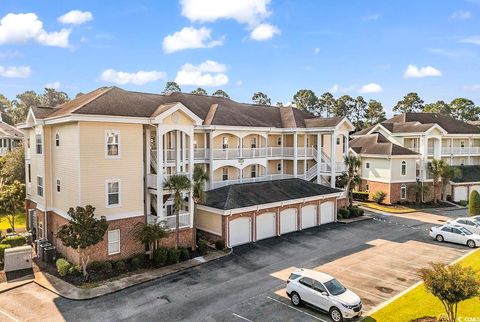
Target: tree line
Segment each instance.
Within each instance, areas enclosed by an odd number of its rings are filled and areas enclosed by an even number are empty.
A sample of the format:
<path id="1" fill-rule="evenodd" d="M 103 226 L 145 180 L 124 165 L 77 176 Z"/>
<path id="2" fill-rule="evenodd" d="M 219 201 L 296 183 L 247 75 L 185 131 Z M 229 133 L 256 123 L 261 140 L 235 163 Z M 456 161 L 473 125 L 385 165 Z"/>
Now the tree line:
<path id="1" fill-rule="evenodd" d="M 313 90 L 301 89 L 292 96 L 292 105 L 313 115 L 323 117 L 347 117 L 354 125 L 357 131 L 386 120 L 386 112 L 381 102 L 374 99 L 367 101 L 361 96 L 353 97 L 349 95 L 343 95 L 337 98 L 331 92 L 326 92 L 318 97 Z M 472 100 L 465 98 L 456 98 L 448 103 L 441 100 L 431 103 L 425 103 L 417 93 L 411 92 L 398 101 L 392 109 L 395 114 L 407 112 L 423 112 L 438 113 L 451 116 L 456 119 L 463 121 L 470 121 L 479 120 L 480 108 Z M 70 100 L 69 96 L 64 92 L 49 88 L 45 88 L 44 93 L 38 94 L 34 91 L 26 91 L 18 95 L 11 101 L 0 93 L 0 112 L 3 112 L 3 120 L 10 124 L 20 123 L 24 121 L 30 107 L 35 106 L 44 106 L 53 107 L 64 103 Z M 252 103 L 260 105 L 272 105 L 272 101 L 265 92 L 257 91 L 252 96 Z M 182 92 L 181 86 L 174 82 L 167 82 L 162 94 L 167 95 L 176 92 Z M 218 89 L 210 95 L 229 99 L 230 97 L 224 90 Z M 205 89 L 199 87 L 189 93 L 199 95 L 209 95 Z M 283 106 L 282 102 L 277 102 L 275 106 Z M 84 94 L 80 92 L 76 97 Z"/>

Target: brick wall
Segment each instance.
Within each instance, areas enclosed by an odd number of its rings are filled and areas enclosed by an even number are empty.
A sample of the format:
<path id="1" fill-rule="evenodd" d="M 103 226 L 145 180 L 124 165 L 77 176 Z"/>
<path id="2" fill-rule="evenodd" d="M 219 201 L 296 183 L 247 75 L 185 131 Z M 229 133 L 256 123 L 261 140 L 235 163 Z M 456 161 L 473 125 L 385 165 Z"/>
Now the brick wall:
<path id="1" fill-rule="evenodd" d="M 182 247 L 190 248 L 194 246 L 194 242 L 193 229 L 191 228 L 186 228 L 178 230 L 180 231 L 179 240 L 179 246 Z M 175 242 L 176 236 L 175 231 L 172 231 L 165 237 L 160 240 L 160 245 L 162 246 L 169 247 L 173 247 L 175 246 Z"/>
<path id="2" fill-rule="evenodd" d="M 416 182 L 396 183 L 386 183 L 368 180 L 362 179 L 359 189 L 365 192 L 367 183 L 369 187 L 369 196 L 370 200 L 375 193 L 379 191 L 383 191 L 387 194 L 384 203 L 389 204 L 393 204 L 402 201 L 416 202 L 415 191 L 414 193 L 413 188 L 416 184 Z M 406 186 L 406 199 L 401 199 L 401 187 L 404 183 Z"/>

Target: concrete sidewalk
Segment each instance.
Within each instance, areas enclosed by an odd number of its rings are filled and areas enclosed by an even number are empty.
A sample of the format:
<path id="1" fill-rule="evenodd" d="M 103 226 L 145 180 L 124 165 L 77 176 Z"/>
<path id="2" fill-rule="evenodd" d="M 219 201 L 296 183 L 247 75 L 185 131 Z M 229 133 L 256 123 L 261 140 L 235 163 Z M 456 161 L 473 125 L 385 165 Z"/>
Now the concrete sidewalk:
<path id="1" fill-rule="evenodd" d="M 62 297 L 73 300 L 84 300 L 96 298 L 108 294 L 112 293 L 143 283 L 185 270 L 221 258 L 230 254 L 222 251 L 211 251 L 206 256 L 194 258 L 177 264 L 161 268 L 149 270 L 138 274 L 134 274 L 111 281 L 106 282 L 98 287 L 88 288 L 80 288 L 46 272 L 35 272 L 35 277 L 34 282 L 40 286 Z"/>

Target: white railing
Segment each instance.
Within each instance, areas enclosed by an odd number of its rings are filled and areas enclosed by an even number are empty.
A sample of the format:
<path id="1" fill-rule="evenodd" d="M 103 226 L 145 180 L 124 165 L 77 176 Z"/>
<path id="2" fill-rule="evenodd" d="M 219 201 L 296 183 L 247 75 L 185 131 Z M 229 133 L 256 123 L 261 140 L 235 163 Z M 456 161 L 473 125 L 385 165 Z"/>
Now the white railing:
<path id="1" fill-rule="evenodd" d="M 336 162 L 336 172 L 342 172 L 346 171 L 346 166 L 344 162 Z"/>
<path id="2" fill-rule="evenodd" d="M 171 161 L 175 161 L 176 159 L 176 150 L 174 149 L 166 149 L 165 152 L 165 161 L 167 162 Z"/>
<path id="3" fill-rule="evenodd" d="M 209 157 L 209 149 L 207 148 L 195 148 L 194 151 L 194 159 L 197 160 L 201 160 L 208 159 Z"/>
<path id="4" fill-rule="evenodd" d="M 222 159 L 220 160 L 239 158 L 240 156 L 240 149 L 236 148 L 237 149 L 233 149 L 227 148 L 229 149 L 213 149 L 213 159 Z"/>
<path id="5" fill-rule="evenodd" d="M 294 176 L 290 174 L 274 174 L 270 175 L 262 176 L 251 178 L 243 178 L 227 180 L 219 181 L 212 181 L 211 184 L 211 189 L 214 189 L 222 187 L 229 185 L 241 183 L 258 182 L 274 180 L 278 180 L 282 179 L 293 178 Z"/>
<path id="6" fill-rule="evenodd" d="M 267 155 L 267 148 L 243 148 L 242 151 L 242 158 L 257 158 L 266 157 Z"/>
<path id="7" fill-rule="evenodd" d="M 432 147 L 428 147 L 427 150 L 428 155 L 434 155 L 435 149 Z"/>
<path id="8" fill-rule="evenodd" d="M 442 154 L 445 155 L 451 155 L 449 154 L 458 155 L 479 154 L 480 154 L 480 147 L 442 147 Z"/>
<path id="9" fill-rule="evenodd" d="M 176 228 L 176 217 L 175 215 L 159 217 L 160 216 L 151 215 L 147 215 L 147 223 L 152 224 L 156 222 L 163 222 L 167 228 L 168 230 L 172 230 Z M 187 211 L 181 210 L 179 216 L 179 228 L 191 227 L 190 226 L 190 215 Z"/>
<path id="10" fill-rule="evenodd" d="M 418 153 L 419 151 L 419 147 L 408 147 L 406 148 L 410 150 Z"/>
<path id="11" fill-rule="evenodd" d="M 4 155 L 9 151 L 7 147 L 0 147 L 0 155 Z"/>

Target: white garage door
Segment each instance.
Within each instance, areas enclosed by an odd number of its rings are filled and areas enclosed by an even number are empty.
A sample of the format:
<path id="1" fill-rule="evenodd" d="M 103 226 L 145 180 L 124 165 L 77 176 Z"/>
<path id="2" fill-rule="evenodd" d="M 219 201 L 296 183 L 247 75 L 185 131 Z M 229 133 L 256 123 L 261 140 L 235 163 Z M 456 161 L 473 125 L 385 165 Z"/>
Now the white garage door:
<path id="1" fill-rule="evenodd" d="M 280 233 L 283 234 L 297 230 L 297 213 L 296 209 L 292 208 L 290 208 L 285 210 L 280 213 Z"/>
<path id="2" fill-rule="evenodd" d="M 458 202 L 459 201 L 464 200 L 468 200 L 468 191 L 467 187 L 461 186 L 459 186 L 454 188 L 454 201 Z"/>
<path id="3" fill-rule="evenodd" d="M 246 217 L 242 218 L 235 219 L 229 222 L 229 246 L 232 247 L 243 244 L 251 242 L 251 219 Z"/>
<path id="4" fill-rule="evenodd" d="M 478 185 L 474 185 L 476 186 L 471 186 L 470 189 L 470 193 L 474 190 L 478 190 L 476 191 L 480 193 L 480 186 Z"/>
<path id="5" fill-rule="evenodd" d="M 334 211 L 334 203 L 331 201 L 327 202 L 325 202 L 321 204 L 321 224 L 324 224 L 332 222 L 335 220 Z"/>
<path id="6" fill-rule="evenodd" d="M 302 208 L 302 229 L 312 227 L 316 225 L 317 210 L 317 206 L 315 205 L 309 205 Z"/>
<path id="7" fill-rule="evenodd" d="M 266 213 L 260 215 L 256 217 L 256 240 L 259 240 L 267 238 L 276 236 L 276 214 L 274 213 Z"/>

